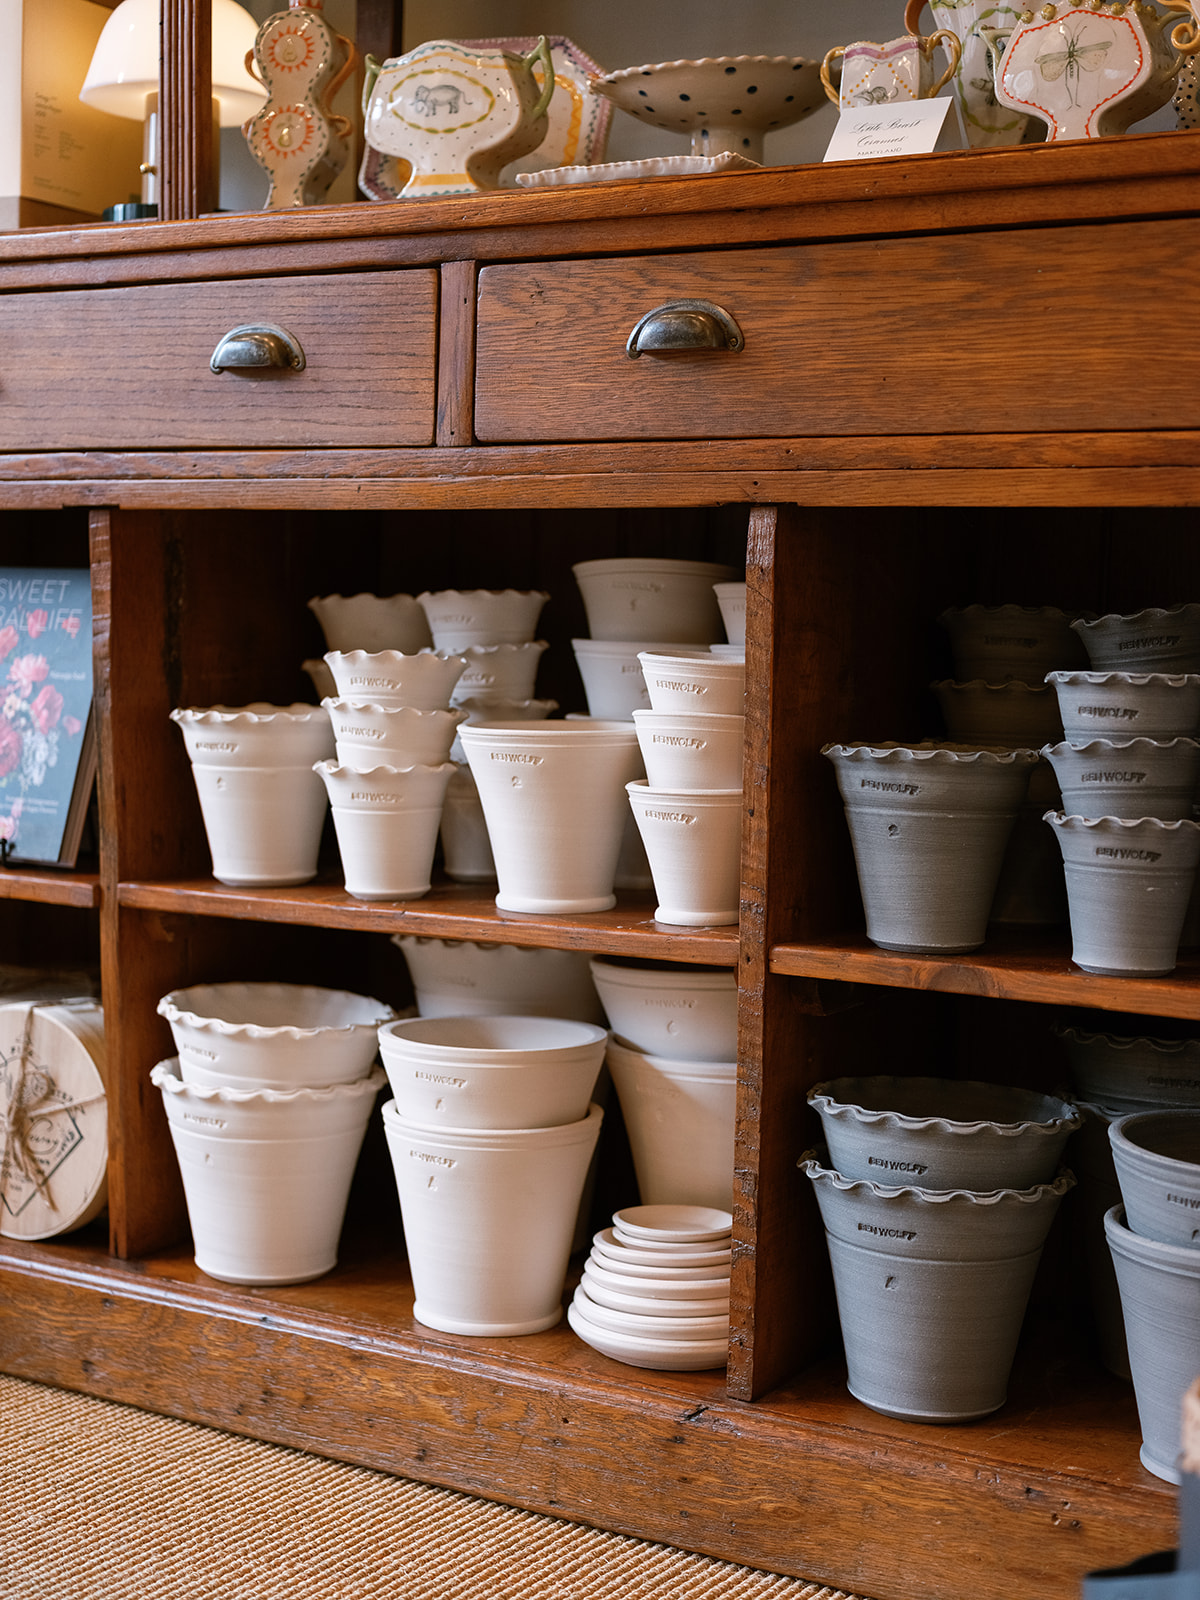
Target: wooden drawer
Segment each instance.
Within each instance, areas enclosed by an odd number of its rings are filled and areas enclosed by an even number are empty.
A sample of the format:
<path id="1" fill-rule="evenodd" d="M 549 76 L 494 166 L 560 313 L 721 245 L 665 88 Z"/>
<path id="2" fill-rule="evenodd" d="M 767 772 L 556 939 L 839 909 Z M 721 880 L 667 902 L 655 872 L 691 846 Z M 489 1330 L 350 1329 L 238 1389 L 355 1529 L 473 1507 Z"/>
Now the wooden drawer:
<path id="1" fill-rule="evenodd" d="M 1098 417 L 1121 429 L 1192 428 L 1200 425 L 1200 391 L 1191 362 L 1164 349 L 1165 308 L 1186 303 L 1188 268 L 1200 249 L 1200 220 L 1171 221 L 925 237 L 649 257 L 486 267 L 479 276 L 476 431 L 482 441 L 818 436 L 1094 429 Z M 627 357 L 625 340 L 644 313 L 679 297 L 713 301 L 732 314 L 746 338 L 742 352 L 704 350 Z"/>
<path id="2" fill-rule="evenodd" d="M 105 449 L 425 445 L 434 433 L 437 275 L 430 269 L 7 295 L 0 300 L 0 449 Z M 298 339 L 307 363 L 301 371 L 265 369 L 213 372 L 209 363 L 220 338 L 236 326 L 253 323 L 279 325 Z"/>

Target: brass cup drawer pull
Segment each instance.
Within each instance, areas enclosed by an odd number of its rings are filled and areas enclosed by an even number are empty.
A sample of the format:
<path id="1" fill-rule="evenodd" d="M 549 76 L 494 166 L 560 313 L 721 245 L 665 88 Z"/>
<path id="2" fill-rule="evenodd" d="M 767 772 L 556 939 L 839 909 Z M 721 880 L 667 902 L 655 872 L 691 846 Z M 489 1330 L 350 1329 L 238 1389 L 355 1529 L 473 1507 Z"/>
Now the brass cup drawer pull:
<path id="1" fill-rule="evenodd" d="M 246 324 L 233 328 L 221 338 L 211 358 L 210 365 L 213 372 L 219 374 L 226 370 L 269 370 L 302 371 L 306 364 L 304 352 L 298 340 L 284 328 L 268 324 Z"/>
<path id="2" fill-rule="evenodd" d="M 665 303 L 642 316 L 629 335 L 626 347 L 629 357 L 635 359 L 646 352 L 663 353 L 678 351 L 719 350 L 738 352 L 744 348 L 744 335 L 734 318 L 721 307 L 711 302 L 695 299 L 680 299 Z"/>

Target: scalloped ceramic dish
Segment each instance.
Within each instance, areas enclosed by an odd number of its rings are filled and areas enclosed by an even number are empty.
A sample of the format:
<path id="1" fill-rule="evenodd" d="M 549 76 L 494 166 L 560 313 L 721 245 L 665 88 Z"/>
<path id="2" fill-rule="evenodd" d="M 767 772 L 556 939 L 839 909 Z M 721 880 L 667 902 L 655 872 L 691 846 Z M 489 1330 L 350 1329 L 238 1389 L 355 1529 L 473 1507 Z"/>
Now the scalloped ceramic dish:
<path id="1" fill-rule="evenodd" d="M 516 183 L 524 188 L 548 188 L 620 182 L 641 182 L 664 178 L 760 170 L 763 164 L 731 150 L 710 156 L 688 155 L 663 156 L 592 165 L 566 166 L 517 174 Z"/>
<path id="2" fill-rule="evenodd" d="M 1062 1099 L 1019 1088 L 968 1080 L 927 1077 L 876 1077 L 835 1079 L 811 1088 L 807 1099 L 820 1116 L 833 1167 L 843 1178 L 932 1190 L 986 1191 L 1030 1188 L 1053 1181 L 1067 1139 L 1082 1123 L 1078 1110 Z"/>

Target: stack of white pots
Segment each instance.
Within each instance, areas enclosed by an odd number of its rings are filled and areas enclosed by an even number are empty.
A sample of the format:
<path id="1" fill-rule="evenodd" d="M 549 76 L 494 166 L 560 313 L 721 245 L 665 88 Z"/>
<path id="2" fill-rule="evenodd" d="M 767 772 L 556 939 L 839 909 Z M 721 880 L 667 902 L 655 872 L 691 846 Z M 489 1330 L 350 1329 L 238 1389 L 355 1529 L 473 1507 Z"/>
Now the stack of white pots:
<path id="1" fill-rule="evenodd" d="M 620 1210 L 613 1214 L 612 1226 L 597 1233 L 568 1313 L 569 1324 L 582 1340 L 609 1357 L 629 1365 L 660 1370 L 698 1370 L 725 1366 L 728 1353 L 732 1214 L 724 1209 L 685 1205 L 644 1205 Z"/>
<path id="2" fill-rule="evenodd" d="M 613 1032 L 606 1056 L 628 1134 L 640 1199 L 646 1204 L 685 1204 L 729 1209 L 732 1194 L 735 1121 L 737 1038 L 736 977 L 731 970 L 596 956 L 590 964 L 593 979 Z"/>
<path id="3" fill-rule="evenodd" d="M 198 1267 L 223 1281 L 260 1285 L 308 1281 L 333 1269 L 356 1161 L 384 1074 L 375 1065 L 378 1025 L 393 1015 L 391 1008 L 367 996 L 315 987 L 272 983 L 221 983 L 181 989 L 164 996 L 156 1009 L 169 1023 L 178 1055 L 155 1065 L 150 1079 L 161 1092 L 181 1173 Z"/>
<path id="4" fill-rule="evenodd" d="M 405 593 L 383 596 L 361 591 L 348 597 L 337 594 L 310 598 L 308 604 L 323 631 L 326 651 L 347 651 L 358 649 L 373 652 L 393 650 L 411 654 L 431 647 L 432 639 L 424 613 L 413 595 Z M 321 700 L 336 694 L 333 677 L 326 662 L 322 659 L 306 659 L 302 664 Z"/>
<path id="5" fill-rule="evenodd" d="M 541 1331 L 561 1320 L 563 1290 L 580 1205 L 604 1112 L 590 1097 L 603 1063 L 607 1031 L 597 1025 L 541 1016 L 467 1015 L 398 1020 L 379 1029 L 380 1049 L 393 1096 L 383 1107 L 384 1127 L 394 1169 L 419 1322 L 442 1331 L 481 1336 L 513 1336 Z"/>
<path id="6" fill-rule="evenodd" d="M 325 661 L 334 676 L 336 694 L 322 702 L 334 729 L 336 758 L 319 762 L 315 769 L 328 791 L 347 891 L 359 899 L 375 900 L 413 899 L 428 893 L 446 789 L 454 770 L 448 754 L 463 713 L 450 707 L 450 697 L 465 667 L 464 656 L 439 651 L 355 650 L 326 652 Z"/>
<path id="7" fill-rule="evenodd" d="M 1012 1087 L 950 1079 L 879 1077 L 838 1080 L 812 1088 L 808 1099 L 820 1115 L 829 1153 L 810 1151 L 799 1163 L 813 1184 L 826 1232 L 852 1395 L 874 1410 L 915 1422 L 963 1421 L 987 1415 L 1004 1403 L 1014 1353 L 1046 1234 L 1074 1176 L 1058 1168 L 1064 1145 L 1081 1120 L 1074 1107 L 1058 1098 Z"/>
<path id="8" fill-rule="evenodd" d="M 1089 671 L 1051 671 L 1045 680 L 1056 692 L 1066 739 L 1042 748 L 1061 786 L 1063 809 L 1044 813 L 1060 845 L 1065 868 L 1074 961 L 1086 971 L 1113 976 L 1162 976 L 1174 969 L 1200 862 L 1200 827 L 1195 820 L 1200 756 L 1200 603 L 1076 621 L 1072 625 L 1083 639 L 1092 665 Z"/>
<path id="9" fill-rule="evenodd" d="M 467 665 L 453 692 L 452 703 L 466 723 L 493 720 L 520 722 L 544 720 L 557 708 L 557 701 L 534 698 L 536 676 L 547 643 L 534 637 L 548 594 L 541 590 L 491 589 L 426 591 L 417 597 L 436 649 L 461 654 Z M 448 785 L 442 819 L 441 838 L 445 870 L 449 876 L 463 882 L 494 882 L 496 871 L 479 796 L 460 740 L 456 737 L 449 754 L 456 767 Z"/>

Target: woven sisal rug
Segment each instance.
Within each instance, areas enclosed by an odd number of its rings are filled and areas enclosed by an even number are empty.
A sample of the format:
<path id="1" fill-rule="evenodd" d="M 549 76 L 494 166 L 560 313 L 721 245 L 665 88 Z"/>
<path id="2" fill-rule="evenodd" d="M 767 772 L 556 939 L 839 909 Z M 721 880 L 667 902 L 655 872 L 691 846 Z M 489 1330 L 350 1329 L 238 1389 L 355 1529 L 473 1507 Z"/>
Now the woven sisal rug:
<path id="1" fill-rule="evenodd" d="M 0 1600 L 855 1600 L 842 1592 L 558 1520 L 27 1382 L 0 1375 Z"/>

